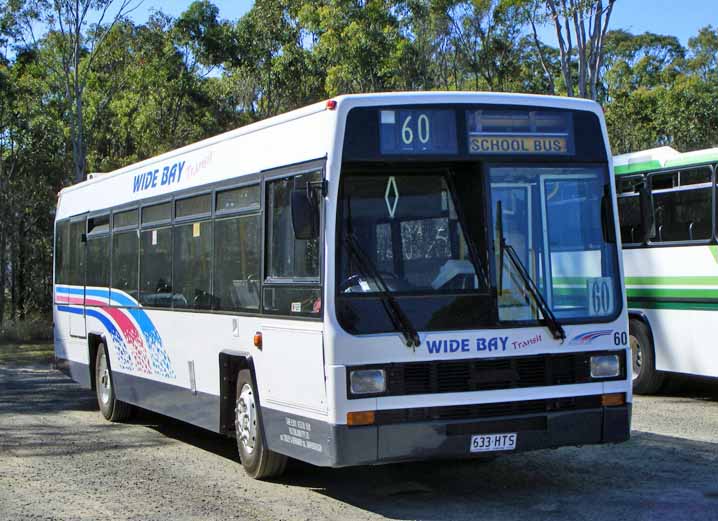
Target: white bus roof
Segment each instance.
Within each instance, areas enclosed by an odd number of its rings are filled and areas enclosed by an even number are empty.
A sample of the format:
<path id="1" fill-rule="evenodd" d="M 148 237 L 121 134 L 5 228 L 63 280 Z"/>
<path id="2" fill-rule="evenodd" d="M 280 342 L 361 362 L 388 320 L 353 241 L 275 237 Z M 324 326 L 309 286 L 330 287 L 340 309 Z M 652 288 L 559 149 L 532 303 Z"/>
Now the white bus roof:
<path id="1" fill-rule="evenodd" d="M 640 173 L 667 168 L 695 165 L 718 161 L 718 148 L 713 148 L 693 151 L 685 153 L 681 153 L 670 147 L 666 146 L 642 151 L 614 156 L 613 161 L 616 175 L 623 175 L 635 173 Z"/>

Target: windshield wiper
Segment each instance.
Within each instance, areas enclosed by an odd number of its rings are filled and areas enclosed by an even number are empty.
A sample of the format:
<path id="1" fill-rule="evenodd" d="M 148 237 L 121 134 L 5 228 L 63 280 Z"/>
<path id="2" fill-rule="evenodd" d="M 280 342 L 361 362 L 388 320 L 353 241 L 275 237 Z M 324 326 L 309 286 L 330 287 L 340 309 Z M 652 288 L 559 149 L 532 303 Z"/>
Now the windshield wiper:
<path id="1" fill-rule="evenodd" d="M 406 346 L 414 349 L 421 344 L 420 338 L 414 326 L 398 304 L 379 272 L 360 247 L 356 238 L 352 232 L 346 234 L 345 241 L 349 251 L 356 261 L 360 269 L 366 277 L 371 277 L 375 281 L 379 289 L 379 295 L 382 303 L 395 328 L 402 333 L 405 340 Z"/>
<path id="2" fill-rule="evenodd" d="M 503 265 L 504 253 L 507 253 L 510 260 L 523 281 L 526 288 L 532 296 L 544 319 L 548 328 L 555 339 L 563 341 L 566 337 L 565 331 L 553 312 L 547 304 L 537 287 L 512 245 L 508 244 L 503 234 L 502 210 L 501 201 L 497 201 L 496 218 L 496 222 L 497 234 L 499 238 L 499 294 L 501 294 L 503 287 Z"/>

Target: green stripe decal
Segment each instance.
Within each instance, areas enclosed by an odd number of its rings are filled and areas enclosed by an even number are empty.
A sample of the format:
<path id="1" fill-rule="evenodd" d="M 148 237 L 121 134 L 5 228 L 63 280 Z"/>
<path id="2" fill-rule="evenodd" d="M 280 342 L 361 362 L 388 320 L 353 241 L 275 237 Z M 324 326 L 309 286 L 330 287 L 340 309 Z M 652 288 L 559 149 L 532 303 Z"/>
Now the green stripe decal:
<path id="1" fill-rule="evenodd" d="M 687 286 L 694 285 L 718 286 L 718 276 L 690 276 L 684 277 L 678 276 L 656 277 L 647 277 L 625 277 L 625 284 L 629 286 L 670 286 L 683 285 Z"/>
<path id="2" fill-rule="evenodd" d="M 651 170 L 660 169 L 662 164 L 657 160 L 650 160 L 647 161 L 629 164 L 624 165 L 614 166 L 614 171 L 615 175 L 624 175 L 634 173 L 638 173 Z"/>
<path id="3" fill-rule="evenodd" d="M 690 299 L 709 299 L 714 298 L 718 300 L 718 289 L 680 289 L 658 288 L 627 288 L 627 294 L 628 298 L 643 297 Z"/>
<path id="4" fill-rule="evenodd" d="M 718 310 L 718 301 L 714 303 L 703 303 L 660 301 L 637 301 L 630 299 L 628 301 L 628 307 L 635 309 L 659 309 L 682 310 L 700 310 L 713 311 Z"/>

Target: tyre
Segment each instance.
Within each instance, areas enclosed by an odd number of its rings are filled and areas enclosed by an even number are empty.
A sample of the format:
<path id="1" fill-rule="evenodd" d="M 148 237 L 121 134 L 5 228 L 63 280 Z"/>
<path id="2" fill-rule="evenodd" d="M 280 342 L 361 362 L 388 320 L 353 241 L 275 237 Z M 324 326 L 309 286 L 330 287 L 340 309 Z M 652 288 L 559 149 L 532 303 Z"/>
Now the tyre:
<path id="1" fill-rule="evenodd" d="M 112 422 L 120 422 L 129 419 L 133 411 L 132 405 L 116 399 L 110 365 L 104 343 L 100 343 L 97 350 L 95 368 L 95 384 L 98 403 L 101 412 L 104 418 Z"/>
<path id="2" fill-rule="evenodd" d="M 654 347 L 646 324 L 638 320 L 630 320 L 629 325 L 629 338 L 632 356 L 633 382 L 633 391 L 638 394 L 652 394 L 658 391 L 664 382 L 664 374 L 656 370 Z"/>
<path id="3" fill-rule="evenodd" d="M 285 470 L 287 457 L 269 450 L 263 440 L 263 431 L 258 414 L 259 404 L 257 398 L 256 387 L 249 370 L 244 369 L 239 371 L 237 379 L 235 418 L 235 428 L 238 450 L 243 468 L 250 477 L 261 480 L 274 478 L 280 476 Z"/>

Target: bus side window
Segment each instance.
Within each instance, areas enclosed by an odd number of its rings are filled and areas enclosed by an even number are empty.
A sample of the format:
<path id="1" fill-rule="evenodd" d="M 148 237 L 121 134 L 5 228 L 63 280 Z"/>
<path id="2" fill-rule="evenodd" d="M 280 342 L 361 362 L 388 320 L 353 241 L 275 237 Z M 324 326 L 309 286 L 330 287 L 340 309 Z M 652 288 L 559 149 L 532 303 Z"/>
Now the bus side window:
<path id="1" fill-rule="evenodd" d="M 138 258 L 139 250 L 138 231 L 135 229 L 127 231 L 113 233 L 112 258 L 112 282 L 111 291 L 118 294 L 112 296 L 114 306 L 120 300 L 124 300 L 122 294 L 126 294 L 133 298 L 137 298 L 138 288 Z"/>
<path id="2" fill-rule="evenodd" d="M 295 315 L 319 316 L 321 308 L 320 273 L 320 239 L 297 239 L 294 232 L 291 207 L 291 192 L 307 183 L 318 184 L 321 180 L 321 171 L 316 171 L 271 181 L 267 183 L 266 269 L 263 305 L 265 312 Z M 277 282 L 282 286 L 270 287 Z M 290 287 L 293 282 L 299 286 Z"/>
<path id="3" fill-rule="evenodd" d="M 210 220 L 179 225 L 175 225 L 174 232 L 174 282 L 175 288 L 173 302 L 174 308 L 212 309 L 213 299 L 210 286 L 211 281 L 212 247 L 212 226 Z"/>
<path id="4" fill-rule="evenodd" d="M 86 232 L 86 219 L 70 222 L 69 243 L 69 259 L 67 277 L 67 283 L 74 286 L 85 286 L 85 245 L 83 242 L 83 237 Z"/>
<path id="5" fill-rule="evenodd" d="M 261 246 L 260 235 L 260 214 L 253 214 L 216 220 L 214 224 L 215 242 L 214 252 L 215 258 L 214 291 L 216 298 L 215 309 L 234 311 L 244 310 L 255 311 L 259 310 L 260 294 L 260 251 Z"/>
<path id="6" fill-rule="evenodd" d="M 706 167 L 650 176 L 653 195 L 656 223 L 656 236 L 652 238 L 652 242 L 664 242 L 698 240 L 708 240 L 712 234 L 712 195 L 713 191 L 710 183 L 711 177 L 710 169 Z"/>
<path id="7" fill-rule="evenodd" d="M 140 236 L 140 276 L 139 299 L 142 306 L 159 307 L 172 307 L 172 266 L 171 262 L 172 246 L 172 229 L 168 227 L 155 229 L 143 230 Z"/>
<path id="8" fill-rule="evenodd" d="M 103 215 L 94 217 L 88 220 L 87 259 L 87 286 L 105 290 L 103 299 L 109 298 L 110 273 L 110 264 L 108 261 L 110 254 L 109 215 Z"/>
<path id="9" fill-rule="evenodd" d="M 641 219 L 640 202 L 638 194 L 633 195 L 623 195 L 618 197 L 618 208 L 620 225 L 621 239 L 623 244 L 639 243 L 641 241 L 640 237 L 641 233 Z"/>

